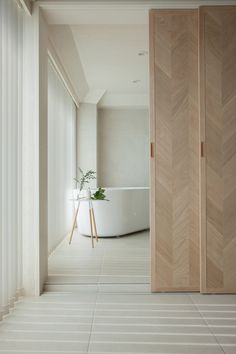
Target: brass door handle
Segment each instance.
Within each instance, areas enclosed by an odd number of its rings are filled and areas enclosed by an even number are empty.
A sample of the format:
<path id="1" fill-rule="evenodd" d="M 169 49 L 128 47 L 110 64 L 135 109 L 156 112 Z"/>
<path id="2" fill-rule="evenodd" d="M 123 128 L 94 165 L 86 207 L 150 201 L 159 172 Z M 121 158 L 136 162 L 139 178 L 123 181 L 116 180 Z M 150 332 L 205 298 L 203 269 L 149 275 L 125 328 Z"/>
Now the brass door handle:
<path id="1" fill-rule="evenodd" d="M 152 141 L 150 144 L 150 157 L 153 158 L 154 158 L 154 144 Z"/>
<path id="2" fill-rule="evenodd" d="M 205 142 L 201 142 L 201 157 L 205 157 Z"/>

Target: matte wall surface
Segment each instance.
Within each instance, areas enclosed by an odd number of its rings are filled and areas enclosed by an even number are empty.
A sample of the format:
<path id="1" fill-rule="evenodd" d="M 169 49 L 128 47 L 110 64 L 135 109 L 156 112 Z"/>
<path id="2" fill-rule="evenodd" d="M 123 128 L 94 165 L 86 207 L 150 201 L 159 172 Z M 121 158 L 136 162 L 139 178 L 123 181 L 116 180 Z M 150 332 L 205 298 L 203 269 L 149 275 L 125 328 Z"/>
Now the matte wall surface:
<path id="1" fill-rule="evenodd" d="M 151 206 L 152 272 L 152 291 L 198 291 L 200 285 L 199 272 L 199 136 L 198 93 L 198 10 L 152 10 L 150 16 L 150 59 L 151 81 L 151 138 L 154 143 L 154 156 L 151 160 Z"/>
<path id="2" fill-rule="evenodd" d="M 48 249 L 49 254 L 67 234 L 71 228 L 73 215 L 72 190 L 74 187 L 74 181 L 73 179 L 76 175 L 75 167 L 76 161 L 75 135 L 76 133 L 76 109 L 72 99 L 51 64 L 49 64 L 48 89 Z"/>
<path id="3" fill-rule="evenodd" d="M 69 26 L 65 25 L 54 25 L 49 27 L 49 38 L 52 43 L 68 77 L 71 83 L 78 98 L 81 102 L 86 95 L 88 93 L 89 89 L 80 59 L 79 54 L 76 48 L 76 45 L 73 38 L 72 32 Z"/>
<path id="4" fill-rule="evenodd" d="M 201 44 L 200 48 L 201 68 L 201 128 L 202 141 L 205 141 L 205 157 L 202 162 L 202 207 L 201 258 L 202 262 L 201 267 L 201 292 L 236 292 L 236 7 L 208 7 L 200 9 L 201 27 Z"/>
<path id="5" fill-rule="evenodd" d="M 79 167 L 85 172 L 92 169 L 97 172 L 97 104 L 83 103 L 79 107 L 77 114 L 77 167 Z M 97 184 L 97 180 L 95 179 L 91 181 L 90 186 L 96 188 Z M 79 178 L 79 172 L 77 168 L 77 175 Z"/>
<path id="6" fill-rule="evenodd" d="M 98 110 L 98 184 L 105 187 L 128 187 L 132 186 L 139 187 L 149 186 L 149 116 L 148 109 L 122 108 L 106 108 Z"/>

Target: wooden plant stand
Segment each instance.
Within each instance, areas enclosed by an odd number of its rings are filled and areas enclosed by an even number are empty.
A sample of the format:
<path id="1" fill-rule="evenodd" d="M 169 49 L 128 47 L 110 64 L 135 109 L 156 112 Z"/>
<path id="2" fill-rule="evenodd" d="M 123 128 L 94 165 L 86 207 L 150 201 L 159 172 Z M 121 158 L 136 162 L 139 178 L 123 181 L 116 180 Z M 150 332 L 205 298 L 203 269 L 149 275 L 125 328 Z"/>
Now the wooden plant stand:
<path id="1" fill-rule="evenodd" d="M 79 213 L 80 203 L 83 202 L 87 202 L 89 205 L 89 218 L 90 222 L 91 236 L 92 248 L 94 248 L 94 237 L 95 237 L 97 242 L 98 242 L 98 238 L 97 231 L 96 223 L 92 199 L 83 198 L 79 198 L 77 208 L 76 208 L 72 227 L 69 238 L 69 244 L 71 244 L 73 236 L 74 231 L 77 223 L 77 218 Z"/>

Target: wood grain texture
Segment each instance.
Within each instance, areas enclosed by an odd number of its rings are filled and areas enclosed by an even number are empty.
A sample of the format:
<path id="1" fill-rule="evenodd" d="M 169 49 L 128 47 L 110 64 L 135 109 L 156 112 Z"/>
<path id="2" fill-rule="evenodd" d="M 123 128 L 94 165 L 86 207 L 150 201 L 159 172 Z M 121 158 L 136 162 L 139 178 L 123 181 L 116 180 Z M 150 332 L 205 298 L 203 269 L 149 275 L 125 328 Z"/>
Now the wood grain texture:
<path id="1" fill-rule="evenodd" d="M 198 78 L 198 10 L 151 10 L 150 15 L 150 54 L 151 88 L 151 136 L 155 144 L 155 158 L 151 160 L 151 192 L 152 200 L 151 204 L 152 274 L 152 291 L 198 291 L 200 286 L 199 273 L 199 158 L 200 150 L 199 145 Z"/>
<path id="2" fill-rule="evenodd" d="M 203 274 L 201 278 L 201 292 L 217 292 L 221 293 L 236 292 L 236 6 L 225 7 L 204 7 L 200 9 L 200 16 L 201 30 L 200 57 L 202 90 L 201 99 L 201 123 L 204 127 L 206 143 L 206 155 L 201 176 L 202 180 L 202 202 L 203 206 L 202 217 L 201 248 L 202 255 L 201 260 Z"/>

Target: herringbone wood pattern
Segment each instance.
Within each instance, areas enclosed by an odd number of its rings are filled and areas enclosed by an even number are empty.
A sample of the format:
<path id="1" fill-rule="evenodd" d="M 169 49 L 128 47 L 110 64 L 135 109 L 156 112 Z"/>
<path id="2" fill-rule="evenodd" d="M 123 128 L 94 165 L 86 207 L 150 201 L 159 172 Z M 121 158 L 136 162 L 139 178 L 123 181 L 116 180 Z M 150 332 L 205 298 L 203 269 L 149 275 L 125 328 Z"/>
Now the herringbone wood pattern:
<path id="1" fill-rule="evenodd" d="M 151 26 L 150 33 L 152 50 L 151 69 L 152 90 L 154 90 L 152 105 L 153 109 L 152 116 L 153 121 L 151 133 L 155 141 L 155 158 L 152 162 L 155 178 L 152 184 L 155 195 L 152 204 L 155 209 L 154 217 L 155 231 L 152 235 L 152 257 L 154 261 L 152 267 L 152 287 L 154 291 L 166 291 L 199 290 L 199 161 L 199 133 L 198 100 L 198 14 L 197 10 L 176 10 L 170 11 L 156 10 L 151 12 Z"/>
<path id="2" fill-rule="evenodd" d="M 201 43 L 201 50 L 205 52 L 203 57 L 204 75 L 205 97 L 202 103 L 205 107 L 206 151 L 206 232 L 205 236 L 206 256 L 204 260 L 206 272 L 202 285 L 203 290 L 207 292 L 236 292 L 236 286 L 236 7 L 213 8 L 208 7 L 201 11 L 204 35 L 204 43 Z"/>

